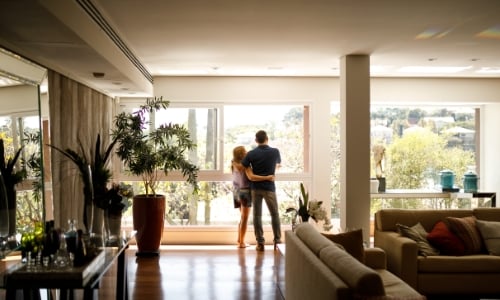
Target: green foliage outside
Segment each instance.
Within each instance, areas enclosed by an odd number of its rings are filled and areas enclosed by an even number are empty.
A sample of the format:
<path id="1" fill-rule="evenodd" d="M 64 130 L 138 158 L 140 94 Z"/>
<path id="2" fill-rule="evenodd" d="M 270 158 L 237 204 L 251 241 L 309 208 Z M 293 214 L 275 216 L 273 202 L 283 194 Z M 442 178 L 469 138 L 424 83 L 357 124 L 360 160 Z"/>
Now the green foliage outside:
<path id="1" fill-rule="evenodd" d="M 474 129 L 474 114 L 458 113 L 445 109 L 436 110 L 431 112 L 419 109 L 401 109 L 398 113 L 396 109 L 381 109 L 371 115 L 377 119 L 386 121 L 389 128 L 393 128 L 392 143 L 384 143 L 379 140 L 372 140 L 372 143 L 382 143 L 386 146 L 385 165 L 385 173 L 387 189 L 434 189 L 439 190 L 440 179 L 439 172 L 443 170 L 450 170 L 455 173 L 455 187 L 463 188 L 463 176 L 470 166 L 476 166 L 474 153 L 459 135 L 446 133 L 448 128 L 458 126 L 468 129 Z M 431 209 L 456 207 L 461 208 L 467 207 L 469 203 L 446 198 L 441 199 L 387 199 L 383 201 L 379 199 L 372 199 L 371 206 L 372 214 L 383 207 L 400 208 L 427 208 Z M 456 121 L 440 125 L 439 119 L 448 117 Z M 402 119 L 405 111 L 408 119 Z"/>

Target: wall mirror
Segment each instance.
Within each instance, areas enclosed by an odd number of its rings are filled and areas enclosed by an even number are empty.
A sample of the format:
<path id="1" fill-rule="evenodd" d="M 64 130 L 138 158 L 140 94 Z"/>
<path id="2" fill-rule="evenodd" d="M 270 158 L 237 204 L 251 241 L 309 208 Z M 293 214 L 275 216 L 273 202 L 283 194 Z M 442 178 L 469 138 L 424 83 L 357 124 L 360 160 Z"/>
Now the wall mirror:
<path id="1" fill-rule="evenodd" d="M 0 152 L 3 161 L 0 165 L 1 178 L 0 183 L 0 234 L 3 249 L 12 241 L 19 240 L 19 236 L 23 231 L 34 230 L 36 225 L 43 226 L 46 218 L 43 165 L 43 120 L 41 110 L 41 84 L 46 81 L 46 69 L 31 62 L 7 50 L 0 48 L 0 137 L 1 141 Z"/>

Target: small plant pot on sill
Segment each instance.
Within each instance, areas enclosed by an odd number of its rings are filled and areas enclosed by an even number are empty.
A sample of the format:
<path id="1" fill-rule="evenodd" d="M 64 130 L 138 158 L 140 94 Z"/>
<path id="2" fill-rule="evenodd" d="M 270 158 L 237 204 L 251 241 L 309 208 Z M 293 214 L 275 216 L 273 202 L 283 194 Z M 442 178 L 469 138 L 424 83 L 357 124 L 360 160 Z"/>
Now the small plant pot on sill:
<path id="1" fill-rule="evenodd" d="M 384 177 L 380 177 L 376 179 L 379 181 L 378 192 L 381 193 L 386 191 L 386 178 Z"/>

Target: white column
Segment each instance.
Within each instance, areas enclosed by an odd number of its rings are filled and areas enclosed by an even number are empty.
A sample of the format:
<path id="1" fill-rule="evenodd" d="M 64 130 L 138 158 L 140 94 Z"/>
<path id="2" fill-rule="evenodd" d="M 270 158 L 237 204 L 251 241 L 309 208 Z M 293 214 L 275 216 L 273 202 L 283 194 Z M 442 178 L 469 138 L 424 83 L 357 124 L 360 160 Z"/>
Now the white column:
<path id="1" fill-rule="evenodd" d="M 348 55 L 341 58 L 340 82 L 341 100 L 341 221 L 342 228 L 352 230 L 362 228 L 365 242 L 369 242 L 370 218 L 370 197 L 369 193 L 370 165 L 370 60 L 368 55 Z"/>
<path id="2" fill-rule="evenodd" d="M 499 200 L 500 194 L 500 157 L 499 152 L 500 146 L 500 142 L 498 130 L 500 127 L 500 104 L 486 104 L 481 111 L 480 137 L 481 141 L 480 156 L 481 154 L 481 164 L 479 170 L 479 187 L 480 191 L 491 192 L 497 192 L 496 207 L 500 206 Z"/>

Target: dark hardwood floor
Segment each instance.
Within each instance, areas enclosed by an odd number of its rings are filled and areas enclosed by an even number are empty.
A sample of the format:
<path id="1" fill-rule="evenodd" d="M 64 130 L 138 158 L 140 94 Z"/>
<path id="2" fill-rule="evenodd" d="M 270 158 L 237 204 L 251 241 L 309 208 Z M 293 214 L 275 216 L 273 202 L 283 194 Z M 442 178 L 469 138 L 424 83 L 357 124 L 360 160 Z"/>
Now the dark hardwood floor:
<path id="1" fill-rule="evenodd" d="M 240 249 L 232 246 L 162 246 L 159 257 L 135 257 L 136 248 L 132 247 L 127 251 L 129 294 L 129 299 L 136 300 L 174 299 L 178 300 L 229 299 L 241 299 L 284 300 L 281 289 L 284 281 L 284 258 L 279 251 L 273 251 L 272 246 L 267 246 L 265 252 L 256 252 L 254 245 L 244 249 Z M 101 295 L 100 299 L 109 299 L 107 295 Z"/>

